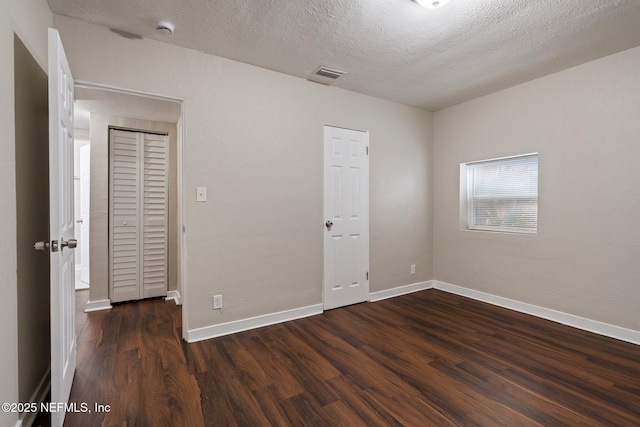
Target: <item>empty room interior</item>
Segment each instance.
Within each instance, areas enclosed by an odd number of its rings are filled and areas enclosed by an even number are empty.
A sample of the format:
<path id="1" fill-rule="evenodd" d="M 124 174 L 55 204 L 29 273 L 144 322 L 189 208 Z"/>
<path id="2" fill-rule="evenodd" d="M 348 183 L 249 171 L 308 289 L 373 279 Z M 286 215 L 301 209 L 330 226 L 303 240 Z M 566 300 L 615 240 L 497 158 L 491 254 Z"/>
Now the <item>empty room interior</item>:
<path id="1" fill-rule="evenodd" d="M 17 426 L 428 425 L 441 426 L 478 425 L 640 425 L 640 2 L 634 0 L 587 1 L 583 0 L 367 0 L 287 1 L 2 0 L 0 11 L 0 127 L 3 131 L 0 194 L 3 304 L 0 355 L 0 426 Z"/>

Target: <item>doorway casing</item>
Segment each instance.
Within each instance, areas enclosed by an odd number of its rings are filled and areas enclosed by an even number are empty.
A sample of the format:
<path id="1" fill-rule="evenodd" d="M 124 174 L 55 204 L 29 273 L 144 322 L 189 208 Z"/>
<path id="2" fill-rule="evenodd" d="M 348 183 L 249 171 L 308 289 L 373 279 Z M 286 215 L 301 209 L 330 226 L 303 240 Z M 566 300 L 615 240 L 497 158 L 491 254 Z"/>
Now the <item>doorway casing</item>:
<path id="1" fill-rule="evenodd" d="M 144 97 L 164 101 L 180 103 L 180 118 L 177 131 L 176 163 L 177 197 L 178 206 L 177 211 L 178 236 L 177 243 L 177 291 L 170 291 L 167 296 L 168 299 L 173 299 L 178 303 L 183 305 L 182 313 L 183 337 L 186 341 L 186 333 L 188 329 L 188 310 L 186 309 L 188 298 L 186 263 L 186 229 L 184 219 L 184 180 L 183 176 L 184 164 L 184 153 L 186 138 L 186 102 L 184 98 L 125 88 L 81 80 L 75 80 L 75 87 L 80 88 L 109 91 L 122 94 Z M 110 307 L 107 300 L 106 306 L 88 306 L 87 311 Z"/>

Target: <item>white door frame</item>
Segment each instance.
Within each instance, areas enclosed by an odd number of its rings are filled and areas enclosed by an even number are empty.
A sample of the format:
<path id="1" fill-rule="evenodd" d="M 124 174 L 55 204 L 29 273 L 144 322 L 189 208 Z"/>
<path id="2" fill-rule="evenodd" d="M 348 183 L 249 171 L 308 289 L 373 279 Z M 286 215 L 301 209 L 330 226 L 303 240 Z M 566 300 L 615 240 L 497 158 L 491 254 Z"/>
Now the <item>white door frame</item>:
<path id="1" fill-rule="evenodd" d="M 324 123 L 323 128 L 323 209 L 323 265 L 322 298 L 325 310 L 369 300 L 369 211 L 369 132 L 365 130 L 355 129 L 332 125 Z M 328 206 L 333 206 L 328 201 L 333 192 L 329 191 L 332 182 L 327 172 L 330 161 L 344 158 L 339 155 L 331 154 L 327 139 L 328 132 L 335 131 L 350 131 L 364 134 L 363 145 L 353 145 L 353 140 L 349 147 L 342 146 L 343 154 L 356 147 L 358 156 L 362 155 L 364 160 L 354 163 L 340 161 L 346 165 L 357 165 L 362 174 L 362 179 L 358 181 L 360 192 L 364 199 L 358 207 L 360 214 L 355 211 L 356 215 L 347 220 L 347 214 L 343 213 L 344 218 L 332 217 L 335 213 L 328 210 Z M 366 248 L 360 260 L 360 269 L 351 272 L 352 282 L 345 288 L 346 282 L 339 283 L 335 289 L 330 289 L 328 282 L 335 272 L 330 274 L 331 258 L 328 250 L 331 244 L 331 227 L 335 227 L 335 232 L 341 233 L 344 229 L 347 233 L 356 231 L 360 234 L 358 238 Z M 328 290 L 337 291 L 334 295 L 328 297 Z M 333 220 L 337 222 L 329 228 L 327 224 Z M 348 202 L 343 200 L 344 209 L 347 209 Z M 336 301 L 338 296 L 347 300 Z M 350 222 L 356 220 L 355 224 Z"/>
<path id="2" fill-rule="evenodd" d="M 156 99 L 166 101 L 176 102 L 181 104 L 181 128 L 178 132 L 177 145 L 177 154 L 176 165 L 178 213 L 178 232 L 181 236 L 177 240 L 177 265 L 177 285 L 179 296 L 179 303 L 182 304 L 182 337 L 186 342 L 188 329 L 188 302 L 187 272 L 185 266 L 187 265 L 186 242 L 187 235 L 186 228 L 184 210 L 184 194 L 185 194 L 183 173 L 184 169 L 184 151 L 186 144 L 187 115 L 186 114 L 187 106 L 185 98 L 126 88 L 82 80 L 74 80 L 75 86 L 88 89 L 106 90 L 119 93 Z"/>
<path id="3" fill-rule="evenodd" d="M 80 232 L 79 247 L 81 251 L 80 280 L 81 283 L 76 283 L 76 289 L 88 289 L 89 285 L 90 265 L 90 253 L 89 249 L 90 241 L 90 214 L 89 216 L 90 208 L 89 204 L 90 198 L 90 175 L 85 174 L 90 170 L 90 144 L 86 144 L 79 148 L 79 196 L 80 220 L 76 219 L 76 224 L 79 224 Z"/>

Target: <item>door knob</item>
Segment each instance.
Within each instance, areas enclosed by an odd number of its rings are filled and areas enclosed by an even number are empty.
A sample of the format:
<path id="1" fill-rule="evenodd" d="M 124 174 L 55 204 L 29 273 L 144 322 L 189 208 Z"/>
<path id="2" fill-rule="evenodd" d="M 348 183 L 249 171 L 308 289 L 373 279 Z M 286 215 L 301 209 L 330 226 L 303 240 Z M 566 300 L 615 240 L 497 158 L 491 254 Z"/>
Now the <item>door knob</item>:
<path id="1" fill-rule="evenodd" d="M 76 223 L 83 223 L 83 220 L 81 219 L 77 220 L 76 219 Z"/>
<path id="2" fill-rule="evenodd" d="M 330 231 L 333 225 L 333 222 L 329 220 L 327 221 L 326 221 L 325 225 L 328 231 Z"/>
<path id="3" fill-rule="evenodd" d="M 69 249 L 73 249 L 77 247 L 77 240 L 75 239 L 70 239 L 66 242 L 62 237 L 59 242 L 57 240 L 53 240 L 52 243 L 52 251 L 54 252 L 58 251 L 58 247 L 61 252 L 63 251 L 65 247 L 68 247 Z"/>
<path id="4" fill-rule="evenodd" d="M 50 246 L 49 242 L 41 241 L 34 243 L 34 249 L 40 251 L 44 251 L 48 250 Z"/>
<path id="5" fill-rule="evenodd" d="M 68 247 L 69 249 L 73 249 L 77 247 L 77 240 L 75 239 L 70 239 L 67 241 L 65 241 L 62 237 L 60 240 L 60 244 L 61 248 Z"/>

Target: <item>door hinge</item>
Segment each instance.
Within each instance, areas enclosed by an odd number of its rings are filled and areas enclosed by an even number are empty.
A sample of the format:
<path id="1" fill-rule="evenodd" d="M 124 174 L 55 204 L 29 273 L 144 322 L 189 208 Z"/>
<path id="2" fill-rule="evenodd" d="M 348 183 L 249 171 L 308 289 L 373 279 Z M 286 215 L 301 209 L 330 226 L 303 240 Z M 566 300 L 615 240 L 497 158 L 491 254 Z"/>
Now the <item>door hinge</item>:
<path id="1" fill-rule="evenodd" d="M 366 155 L 369 155 L 369 148 L 370 147 L 366 146 Z"/>
<path id="2" fill-rule="evenodd" d="M 367 270 L 366 275 L 366 280 L 369 280 L 369 273 Z"/>

